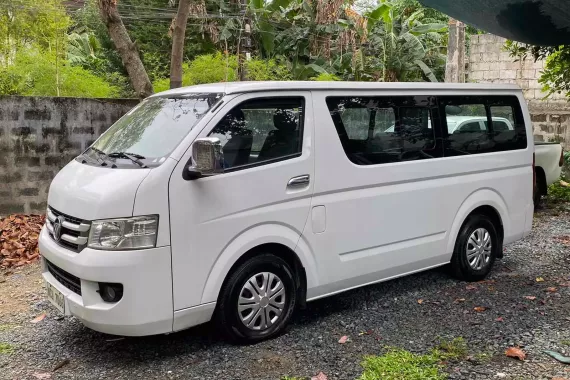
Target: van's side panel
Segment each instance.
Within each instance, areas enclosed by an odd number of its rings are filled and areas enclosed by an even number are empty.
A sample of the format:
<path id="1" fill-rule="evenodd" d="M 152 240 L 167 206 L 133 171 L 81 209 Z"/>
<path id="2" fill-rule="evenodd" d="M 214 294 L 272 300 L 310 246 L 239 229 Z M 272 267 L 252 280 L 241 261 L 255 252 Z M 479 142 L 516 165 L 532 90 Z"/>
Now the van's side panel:
<path id="1" fill-rule="evenodd" d="M 313 119 L 310 92 L 297 92 L 259 93 L 243 94 L 224 104 L 216 115 L 197 137 L 206 137 L 218 122 L 235 106 L 249 99 L 294 96 L 305 98 L 305 112 L 302 154 L 294 158 L 186 182 L 182 177 L 182 171 L 190 157 L 190 149 L 184 154 L 172 174 L 169 185 L 170 205 L 174 307 L 176 311 L 216 301 L 222 284 L 233 264 L 250 249 L 265 243 L 278 243 L 294 250 L 307 220 L 313 187 L 314 168 L 313 155 Z M 309 175 L 311 180 L 308 185 L 293 189 L 286 187 L 290 179 L 302 175 Z M 176 321 L 175 330 L 194 324 L 190 319 L 186 321 Z M 303 264 L 314 270 L 315 264 L 302 257 Z"/>
<path id="2" fill-rule="evenodd" d="M 509 242 L 522 237 L 529 202 L 532 198 L 532 134 L 527 130 L 529 141 L 527 149 L 522 150 L 364 166 L 355 165 L 346 157 L 326 103 L 326 96 L 351 96 L 454 95 L 449 92 L 406 91 L 365 92 L 315 91 L 313 97 L 316 118 L 319 122 L 315 132 L 315 188 L 311 208 L 326 216 L 326 230 L 315 232 L 309 222 L 303 236 L 316 254 L 319 270 L 319 287 L 308 290 L 308 298 L 312 299 L 357 286 L 444 264 L 450 260 L 457 232 L 455 226 L 462 224 L 465 217 L 461 212 L 477 207 L 479 194 L 493 194 L 494 206 L 504 219 L 505 241 Z M 513 95 L 513 92 L 494 92 L 493 95 Z M 470 91 L 469 95 L 488 95 Z"/>

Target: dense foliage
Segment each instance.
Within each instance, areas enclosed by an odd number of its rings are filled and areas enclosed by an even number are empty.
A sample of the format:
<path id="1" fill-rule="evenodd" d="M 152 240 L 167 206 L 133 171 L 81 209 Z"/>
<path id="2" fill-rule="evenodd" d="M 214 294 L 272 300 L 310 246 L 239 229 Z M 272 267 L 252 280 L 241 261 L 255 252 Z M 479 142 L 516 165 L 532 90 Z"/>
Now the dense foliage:
<path id="1" fill-rule="evenodd" d="M 117 89 L 108 82 L 105 75 L 98 75 L 80 66 L 74 64 L 79 57 L 80 36 L 69 34 L 71 22 L 60 0 L 46 0 L 40 4 L 32 0 L 1 0 L 0 15 L 0 72 L 0 94 L 55 96 L 109 97 L 118 95 Z"/>
<path id="2" fill-rule="evenodd" d="M 570 45 L 563 45 L 551 47 L 540 46 L 536 46 L 518 43 L 513 41 L 507 41 L 505 48 L 510 52 L 514 59 L 523 59 L 530 55 L 536 60 L 542 59 L 546 60 L 544 69 L 539 80 L 543 87 L 543 91 L 549 94 L 558 93 L 563 93 L 570 97 Z"/>
<path id="3" fill-rule="evenodd" d="M 423 8 L 416 0 L 349 1 L 345 0 L 320 1 L 308 0 L 249 0 L 246 10 L 236 1 L 198 0 L 193 3 L 187 27 L 184 52 L 183 85 L 238 80 L 238 56 L 246 49 L 244 45 L 245 15 L 251 18 L 251 59 L 244 63 L 248 80 L 336 80 L 403 81 L 441 80 L 444 74 L 447 33 L 447 17 L 435 10 Z M 44 95 L 102 97 L 112 96 L 127 97 L 134 95 L 125 70 L 98 12 L 96 0 L 86 0 L 83 7 L 77 10 L 64 10 L 64 0 L 47 0 L 40 5 L 32 0 L 0 0 L 0 38 L 9 43 L 0 45 L 0 94 Z M 118 0 L 119 11 L 131 38 L 135 43 L 156 91 L 168 90 L 171 41 L 171 22 L 176 13 L 176 1 L 152 0 Z"/>

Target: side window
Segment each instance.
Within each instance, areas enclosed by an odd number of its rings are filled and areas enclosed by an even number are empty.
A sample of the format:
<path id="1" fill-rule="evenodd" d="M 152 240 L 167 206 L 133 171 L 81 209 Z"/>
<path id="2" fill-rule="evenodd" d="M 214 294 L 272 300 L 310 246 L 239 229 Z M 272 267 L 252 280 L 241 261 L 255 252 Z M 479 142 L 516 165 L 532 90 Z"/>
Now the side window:
<path id="1" fill-rule="evenodd" d="M 526 148 L 526 131 L 523 120 L 522 112 L 516 96 L 452 96 L 439 98 L 440 108 L 445 114 L 448 135 L 444 137 L 445 156 L 451 156 L 484 153 Z"/>
<path id="2" fill-rule="evenodd" d="M 434 130 L 431 126 L 431 114 L 430 97 L 327 97 L 327 104 L 336 129 L 347 157 L 354 163 L 360 165 L 372 165 L 395 162 L 433 158 L 442 156 L 436 147 Z M 359 115 L 357 121 L 351 115 Z"/>
<path id="3" fill-rule="evenodd" d="M 445 119 L 447 126 L 448 135 L 444 142 L 445 152 L 445 156 L 453 156 L 489 152 L 493 150 L 494 143 L 490 137 L 488 128 L 485 123 L 487 120 L 487 113 L 484 97 L 474 97 L 467 96 L 463 97 L 450 97 L 440 98 L 440 103 L 445 114 Z"/>
<path id="4" fill-rule="evenodd" d="M 269 162 L 295 157 L 301 154 L 303 121 L 304 117 L 303 109 L 304 99 L 299 97 L 289 98 L 265 98 L 249 100 L 237 106 L 227 113 L 211 132 L 208 136 L 220 138 L 222 144 L 224 156 L 224 168 L 229 169 L 258 163 Z"/>
<path id="5" fill-rule="evenodd" d="M 370 110 L 367 108 L 358 107 L 360 108 L 348 108 L 343 111 L 341 115 L 344 124 L 347 126 L 346 131 L 349 139 L 354 140 L 366 140 L 368 137 L 368 133 L 370 122 Z"/>
<path id="6" fill-rule="evenodd" d="M 526 132 L 522 113 L 517 98 L 511 97 L 509 98 L 502 98 L 494 99 L 490 106 L 490 114 L 492 118 L 492 127 L 494 139 L 497 145 L 496 149 L 502 151 L 521 149 L 525 149 L 527 145 Z"/>

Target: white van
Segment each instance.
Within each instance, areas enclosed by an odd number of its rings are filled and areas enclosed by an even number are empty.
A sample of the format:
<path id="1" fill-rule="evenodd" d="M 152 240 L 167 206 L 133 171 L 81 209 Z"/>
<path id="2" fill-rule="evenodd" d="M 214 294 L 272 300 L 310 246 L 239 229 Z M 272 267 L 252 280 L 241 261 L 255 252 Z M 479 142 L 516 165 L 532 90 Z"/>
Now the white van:
<path id="1" fill-rule="evenodd" d="M 533 215 L 533 140 L 529 115 L 520 88 L 507 85 L 404 83 L 245 82 L 204 85 L 173 90 L 151 96 L 110 127 L 92 146 L 62 169 L 52 182 L 48 199 L 47 221 L 39 240 L 49 298 L 62 313 L 75 316 L 90 328 L 107 333 L 136 336 L 173 332 L 215 319 L 229 337 L 254 342 L 280 333 L 300 304 L 354 288 L 449 264 L 455 276 L 471 282 L 485 278 L 506 245 L 530 233 Z M 485 117 L 477 129 L 448 133 L 447 116 Z M 497 128 L 494 117 L 507 119 L 513 128 Z"/>

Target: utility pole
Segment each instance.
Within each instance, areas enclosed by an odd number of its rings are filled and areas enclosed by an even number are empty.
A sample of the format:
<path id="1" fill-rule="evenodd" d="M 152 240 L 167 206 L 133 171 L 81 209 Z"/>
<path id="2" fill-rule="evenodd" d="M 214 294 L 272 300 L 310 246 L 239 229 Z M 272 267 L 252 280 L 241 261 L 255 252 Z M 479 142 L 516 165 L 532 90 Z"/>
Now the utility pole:
<path id="1" fill-rule="evenodd" d="M 246 66 L 244 62 L 251 60 L 251 49 L 252 45 L 251 40 L 251 19 L 249 13 L 248 0 L 243 0 L 242 4 L 244 8 L 244 31 L 242 40 L 238 42 L 242 45 L 238 57 L 238 63 L 239 81 L 247 81 L 247 71 Z"/>
<path id="2" fill-rule="evenodd" d="M 465 24 L 450 17 L 449 22 L 449 30 L 448 49 L 445 76 L 445 82 L 454 83 L 461 83 L 465 82 Z"/>

